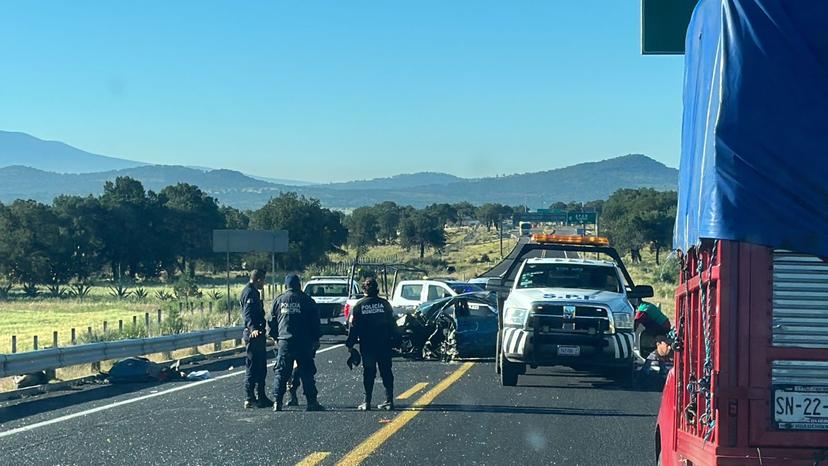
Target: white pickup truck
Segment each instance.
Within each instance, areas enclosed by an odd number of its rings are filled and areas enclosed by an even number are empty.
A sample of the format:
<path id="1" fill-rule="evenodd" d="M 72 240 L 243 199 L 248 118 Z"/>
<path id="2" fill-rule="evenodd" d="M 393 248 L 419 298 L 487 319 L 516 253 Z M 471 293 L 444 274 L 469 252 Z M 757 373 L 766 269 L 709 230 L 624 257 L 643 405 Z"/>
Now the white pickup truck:
<path id="1" fill-rule="evenodd" d="M 303 291 L 315 300 L 319 309 L 322 332 L 329 335 L 343 335 L 347 333 L 346 324 L 347 315 L 344 308 L 350 297 L 361 292 L 356 283 L 343 276 L 314 276 L 305 283 Z"/>

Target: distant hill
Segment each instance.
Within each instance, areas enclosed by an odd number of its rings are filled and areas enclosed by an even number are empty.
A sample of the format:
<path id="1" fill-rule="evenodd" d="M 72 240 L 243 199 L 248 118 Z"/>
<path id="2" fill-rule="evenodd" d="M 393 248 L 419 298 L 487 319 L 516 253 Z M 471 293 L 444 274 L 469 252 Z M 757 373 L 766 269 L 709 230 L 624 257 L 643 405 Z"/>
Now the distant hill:
<path id="1" fill-rule="evenodd" d="M 333 183 L 318 186 L 323 188 L 347 190 L 384 190 L 405 189 L 409 188 L 433 185 L 444 185 L 464 180 L 459 177 L 445 173 L 431 172 L 421 172 L 412 174 L 403 174 L 385 178 L 379 178 L 368 180 L 361 180 L 339 183 Z"/>
<path id="2" fill-rule="evenodd" d="M 59 173 L 86 173 L 122 169 L 145 165 L 144 163 L 86 152 L 61 142 L 43 140 L 24 133 L 16 132 L 0 131 L 0 167 L 19 165 L 29 166 L 37 169 Z"/>
<path id="3" fill-rule="evenodd" d="M 74 174 L 60 174 L 19 166 L 0 168 L 0 203 L 20 198 L 49 202 L 58 194 L 100 194 L 105 181 L 121 176 L 129 176 L 141 180 L 146 188 L 157 191 L 168 185 L 183 182 L 197 185 L 223 203 L 244 209 L 256 209 L 281 192 L 293 191 L 320 200 L 323 205 L 333 208 L 348 209 L 390 200 L 405 205 L 420 207 L 437 202 L 452 203 L 466 201 L 476 204 L 495 202 L 513 205 L 527 204 L 531 207 L 547 206 L 556 201 L 585 201 L 606 198 L 619 188 L 649 187 L 659 190 L 671 190 L 677 187 L 678 171 L 639 153 L 596 162 L 582 163 L 560 169 L 490 178 L 466 179 L 438 173 L 423 173 L 356 182 L 323 185 L 295 186 L 273 183 L 230 170 L 205 170 L 176 166 L 144 166 L 98 173 Z"/>

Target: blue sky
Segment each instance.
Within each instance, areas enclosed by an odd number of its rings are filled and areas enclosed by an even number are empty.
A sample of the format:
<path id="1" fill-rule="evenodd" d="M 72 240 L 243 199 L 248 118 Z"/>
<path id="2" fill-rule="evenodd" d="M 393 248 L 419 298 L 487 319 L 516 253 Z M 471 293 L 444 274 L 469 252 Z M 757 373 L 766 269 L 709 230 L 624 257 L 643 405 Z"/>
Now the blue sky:
<path id="1" fill-rule="evenodd" d="M 59 140 L 92 152 L 149 162 L 229 168 L 264 176 L 315 181 L 360 179 L 419 171 L 442 171 L 469 177 L 544 170 L 631 153 L 644 153 L 673 167 L 679 163 L 682 57 L 640 56 L 639 0 L 452 1 L 305 1 L 281 2 L 185 1 L 54 1 L 4 1 L 0 7 L 0 129 L 25 132 L 41 138 Z"/>

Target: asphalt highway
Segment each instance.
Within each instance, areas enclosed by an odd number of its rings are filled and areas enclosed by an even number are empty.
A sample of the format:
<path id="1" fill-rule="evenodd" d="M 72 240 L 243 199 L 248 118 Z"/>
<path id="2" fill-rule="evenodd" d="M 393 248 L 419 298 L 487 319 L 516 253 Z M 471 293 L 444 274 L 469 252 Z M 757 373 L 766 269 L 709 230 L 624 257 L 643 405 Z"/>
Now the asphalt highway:
<path id="1" fill-rule="evenodd" d="M 653 431 L 660 393 L 634 391 L 602 377 L 561 368 L 540 368 L 521 377 L 517 387 L 500 387 L 492 361 L 445 362 L 394 360 L 398 411 L 392 412 L 358 412 L 354 407 L 362 401 L 361 368 L 350 372 L 344 363 L 348 352 L 336 341 L 329 341 L 317 356 L 320 401 L 330 409 L 321 413 L 306 413 L 303 406 L 276 414 L 268 409 L 242 410 L 243 361 L 239 357 L 211 363 L 212 380 L 200 382 L 172 382 L 161 384 L 101 385 L 0 404 L 0 457 L 3 464 L 279 464 L 454 465 L 481 464 L 638 465 L 653 464 Z M 374 401 L 381 401 L 383 389 L 378 379 Z"/>

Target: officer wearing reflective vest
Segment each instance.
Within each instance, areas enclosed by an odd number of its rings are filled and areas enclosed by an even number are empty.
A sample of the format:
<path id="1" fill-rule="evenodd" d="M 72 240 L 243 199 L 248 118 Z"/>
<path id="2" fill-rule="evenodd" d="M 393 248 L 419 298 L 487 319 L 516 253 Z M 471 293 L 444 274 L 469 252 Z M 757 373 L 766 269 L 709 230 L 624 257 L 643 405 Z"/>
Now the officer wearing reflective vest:
<path id="1" fill-rule="evenodd" d="M 263 408 L 273 406 L 272 401 L 267 398 L 265 389 L 267 356 L 266 351 L 266 325 L 265 314 L 260 292 L 264 286 L 266 271 L 257 269 L 250 275 L 250 280 L 241 293 L 240 300 L 244 322 L 243 338 L 246 348 L 245 398 L 244 407 L 249 408 L 256 406 Z"/>
<path id="2" fill-rule="evenodd" d="M 365 297 L 356 303 L 351 312 L 351 323 L 346 344 L 351 354 L 348 362 L 359 361 L 360 355 L 354 347 L 357 342 L 360 346 L 363 368 L 363 381 L 365 393 L 364 403 L 358 406 L 358 410 L 371 411 L 372 393 L 378 368 L 385 389 L 386 401 L 379 405 L 378 409 L 389 410 L 394 410 L 394 378 L 392 370 L 392 350 L 397 334 L 392 307 L 388 301 L 378 296 L 378 284 L 374 278 L 369 278 L 364 281 L 362 286 Z"/>
<path id="3" fill-rule="evenodd" d="M 313 354 L 319 347 L 319 339 L 321 335 L 319 314 L 315 301 L 302 291 L 299 277 L 295 274 L 288 274 L 285 279 L 286 292 L 274 301 L 269 320 L 270 335 L 277 343 L 277 357 L 274 388 L 275 400 L 274 411 L 281 411 L 287 384 L 291 377 L 295 361 L 296 362 L 304 394 L 307 400 L 307 411 L 321 411 L 325 408 L 318 403 L 316 386 L 314 378 L 316 371 Z"/>

